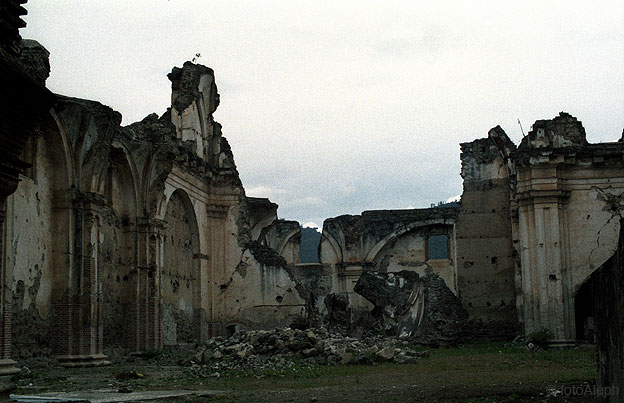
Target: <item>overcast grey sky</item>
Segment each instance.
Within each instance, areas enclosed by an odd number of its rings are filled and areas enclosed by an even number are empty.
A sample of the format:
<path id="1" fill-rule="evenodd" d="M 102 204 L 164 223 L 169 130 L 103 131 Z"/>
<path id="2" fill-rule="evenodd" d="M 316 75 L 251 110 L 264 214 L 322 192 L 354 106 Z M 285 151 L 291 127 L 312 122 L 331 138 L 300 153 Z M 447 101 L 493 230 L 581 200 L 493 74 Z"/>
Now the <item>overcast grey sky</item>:
<path id="1" fill-rule="evenodd" d="M 235 159 L 248 195 L 267 197 L 280 205 L 279 217 L 321 224 L 325 218 L 372 209 L 420 207 L 461 194 L 459 143 L 486 136 L 490 127 L 500 124 L 517 144 L 522 136 L 516 120 L 520 119 L 526 132 L 535 120 L 550 118 L 565 110 L 583 121 L 590 142 L 616 141 L 624 128 L 624 1 L 614 1 L 390 1 L 260 1 L 138 0 L 29 0 L 23 37 L 39 40 L 50 52 L 51 72 L 47 87 L 57 93 L 100 101 L 122 113 L 125 126 L 153 112 L 162 114 L 170 104 L 170 84 L 165 74 L 200 52 L 200 63 L 213 67 L 222 101 L 215 115 L 233 148 Z"/>

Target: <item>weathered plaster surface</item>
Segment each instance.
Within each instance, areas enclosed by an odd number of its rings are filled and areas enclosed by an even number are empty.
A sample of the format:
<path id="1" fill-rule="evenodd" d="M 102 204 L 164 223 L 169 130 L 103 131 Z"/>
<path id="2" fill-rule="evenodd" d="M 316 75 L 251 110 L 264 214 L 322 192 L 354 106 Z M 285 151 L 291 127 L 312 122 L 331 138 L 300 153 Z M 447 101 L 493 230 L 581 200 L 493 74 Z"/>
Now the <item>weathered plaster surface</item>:
<path id="1" fill-rule="evenodd" d="M 42 350 L 48 353 L 45 349 L 48 344 L 46 340 L 49 329 L 49 319 L 51 314 L 52 252 L 52 196 L 50 162 L 45 153 L 45 143 L 33 137 L 36 158 L 32 162 L 34 166 L 29 172 L 32 177 L 22 177 L 17 192 L 8 198 L 6 227 L 7 239 L 11 240 L 6 246 L 6 269 L 13 273 L 12 287 L 15 291 L 13 297 L 13 316 L 12 320 L 15 352 L 16 356 L 35 354 Z"/>
<path id="2" fill-rule="evenodd" d="M 165 232 L 164 249 L 164 263 L 161 275 L 161 285 L 163 316 L 163 343 L 168 344 L 175 344 L 179 342 L 189 342 L 194 339 L 193 324 L 193 309 L 196 299 L 195 294 L 199 286 L 197 273 L 198 269 L 193 258 L 193 249 L 197 247 L 197 224 L 191 206 L 186 206 L 182 195 L 176 192 L 171 197 L 168 202 L 165 218 L 167 225 Z"/>

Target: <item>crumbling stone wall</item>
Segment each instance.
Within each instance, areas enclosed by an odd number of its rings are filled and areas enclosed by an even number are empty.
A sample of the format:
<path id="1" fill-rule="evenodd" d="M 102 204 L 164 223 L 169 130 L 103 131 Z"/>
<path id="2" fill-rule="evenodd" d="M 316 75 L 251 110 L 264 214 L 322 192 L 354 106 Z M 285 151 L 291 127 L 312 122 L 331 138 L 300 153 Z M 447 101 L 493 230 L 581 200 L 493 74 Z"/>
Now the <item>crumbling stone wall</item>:
<path id="1" fill-rule="evenodd" d="M 319 310 L 327 315 L 345 317 L 346 323 L 338 323 L 348 327 L 359 322 L 365 327 L 364 323 L 370 320 L 370 313 L 375 311 L 375 302 L 355 289 L 361 277 L 366 273 L 374 271 L 383 275 L 401 272 L 407 272 L 425 277 L 435 274 L 451 293 L 456 292 L 455 239 L 454 227 L 457 208 L 443 208 L 403 210 L 369 211 L 363 212 L 361 216 L 341 216 L 325 220 L 320 247 L 320 255 L 322 266 L 333 275 L 331 293 L 325 293 L 328 300 L 319 305 Z M 443 242 L 441 250 L 433 251 L 432 247 L 436 237 L 440 237 Z M 348 302 L 346 312 L 342 313 L 335 312 L 338 307 L 345 298 Z"/>
<path id="2" fill-rule="evenodd" d="M 22 158 L 23 152 L 34 133 L 36 122 L 46 115 L 55 100 L 55 96 L 44 87 L 46 72 L 42 76 L 33 75 L 20 57 L 22 47 L 19 29 L 25 25 L 21 17 L 27 12 L 18 1 L 4 1 L 3 33 L 0 37 L 0 85 L 2 89 L 0 115 L 2 122 L 0 129 L 0 373 L 4 375 L 12 375 L 20 372 L 12 358 L 12 321 L 13 317 L 12 310 L 14 303 L 12 293 L 14 286 L 12 268 L 8 266 L 5 256 L 6 251 L 10 250 L 5 237 L 5 226 L 7 217 L 7 198 L 17 189 L 21 174 L 27 173 L 30 164 Z M 24 306 L 19 301 L 17 306 Z M 37 55 L 32 59 L 38 59 Z"/>
<path id="3" fill-rule="evenodd" d="M 463 190 L 456 227 L 458 292 L 464 307 L 469 313 L 469 318 L 465 328 L 465 337 L 472 338 L 503 339 L 512 338 L 516 332 L 514 250 L 512 246 L 511 214 L 510 207 L 510 185 L 507 166 L 494 142 L 487 138 L 461 144 L 461 151 Z"/>
<path id="4" fill-rule="evenodd" d="M 8 200 L 6 232 L 7 238 L 11 240 L 7 245 L 5 258 L 6 268 L 13 273 L 12 286 L 14 293 L 12 299 L 12 318 L 13 356 L 20 357 L 50 353 L 49 336 L 50 329 L 48 321 L 51 314 L 51 289 L 48 285 L 52 280 L 52 249 L 53 239 L 51 230 L 52 226 L 52 193 L 50 167 L 46 154 L 45 142 L 42 138 L 33 137 L 36 159 L 30 161 L 33 165 L 31 172 L 32 177 L 23 176 L 18 192 Z"/>
<path id="5" fill-rule="evenodd" d="M 387 272 L 409 270 L 421 273 L 435 271 L 447 281 L 451 289 L 455 289 L 455 244 L 453 226 L 458 211 L 454 208 L 395 210 L 366 211 L 360 216 L 345 215 L 325 220 L 320 247 L 321 263 L 333 266 L 335 291 L 353 293 L 353 288 L 363 270 Z M 427 244 L 430 236 L 446 234 L 448 247 L 444 259 L 438 259 L 428 256 Z"/>
<path id="6" fill-rule="evenodd" d="M 624 144 L 619 142 L 592 144 L 587 143 L 582 123 L 569 114 L 563 112 L 553 119 L 537 121 L 517 149 L 509 155 L 517 174 L 517 184 L 514 190 L 514 201 L 517 205 L 518 224 L 514 231 L 521 263 L 520 281 L 517 290 L 523 308 L 520 317 L 526 334 L 547 327 L 558 340 L 568 342 L 575 339 L 576 331 L 574 299 L 577 292 L 593 271 L 599 267 L 615 252 L 618 236 L 619 220 L 624 210 Z"/>
<path id="7" fill-rule="evenodd" d="M 375 270 L 388 273 L 409 270 L 424 276 L 431 273 L 435 273 L 443 279 L 450 289 L 456 292 L 456 275 L 454 257 L 449 254 L 455 250 L 455 240 L 452 226 L 440 225 L 421 228 L 416 228 L 389 242 L 378 252 L 377 256 L 373 259 Z M 447 245 L 445 246 L 446 256 L 430 256 L 430 236 L 445 238 Z"/>
<path id="8" fill-rule="evenodd" d="M 575 319 L 584 320 L 582 312 L 575 312 L 575 299 L 583 283 L 615 250 L 620 217 L 624 208 L 622 180 L 624 176 L 624 147 L 621 142 L 593 144 L 587 142 L 582 124 L 569 114 L 563 112 L 553 119 L 536 121 L 531 130 L 517 148 L 498 125 L 489 131 L 489 138 L 462 144 L 462 173 L 464 189 L 457 225 L 458 276 L 460 295 L 474 322 L 473 330 L 467 327 L 468 333 L 475 336 L 499 337 L 514 334 L 514 296 L 519 330 L 526 334 L 546 328 L 555 336 L 555 342 L 568 343 L 575 339 L 577 332 Z"/>
<path id="9" fill-rule="evenodd" d="M 295 280 L 292 269 L 280 255 L 273 249 L 257 242 L 251 242 L 243 252 L 235 271 L 225 284 L 221 285 L 219 294 L 225 303 L 228 330 L 261 329 L 268 329 L 306 320 L 309 313 L 308 292 Z"/>
<path id="10" fill-rule="evenodd" d="M 228 325 L 237 321 L 255 327 L 286 325 L 308 308 L 307 296 L 286 265 L 269 263 L 251 252 L 253 220 L 230 148 L 212 114 L 220 103 L 212 69 L 188 62 L 168 75 L 172 83 L 172 108 L 160 116 L 153 114 L 134 124 L 121 128 L 121 114 L 97 102 L 60 96 L 50 115 L 38 122 L 38 136 L 26 155 L 34 164 L 18 193 L 9 200 L 11 212 L 5 244 L 13 246 L 7 259 L 15 276 L 10 278 L 15 338 L 14 347 L 18 354 L 56 354 L 64 366 L 93 365 L 106 363 L 105 347 L 125 347 L 135 350 L 160 348 L 165 343 L 189 342 L 225 333 Z M 47 53 L 32 50 L 33 70 L 47 63 Z M 272 216 L 277 206 L 267 201 Z M 40 352 L 30 347 L 38 343 Z"/>
<path id="11" fill-rule="evenodd" d="M 371 302 L 375 306 L 370 313 L 372 320 L 364 326 L 368 330 L 374 329 L 381 333 L 415 341 L 422 344 L 445 345 L 454 344 L 461 338 L 463 326 L 468 314 L 457 297 L 437 274 L 431 273 L 421 277 L 416 272 L 404 270 L 392 273 L 382 273 L 374 271 L 365 271 L 360 277 L 355 287 L 355 291 Z"/>
<path id="12" fill-rule="evenodd" d="M 104 333 L 103 342 L 107 345 L 114 345 L 118 346 L 123 345 L 124 330 L 124 320 L 122 286 L 123 279 L 126 275 L 126 270 L 123 253 L 125 236 L 120 217 L 115 214 L 111 209 L 107 209 L 105 215 L 103 215 L 101 225 L 101 232 L 102 240 L 100 250 L 102 276 L 101 276 L 103 304 L 108 308 L 103 311 L 103 325 L 106 330 Z"/>
<path id="13" fill-rule="evenodd" d="M 311 300 L 306 302 L 313 304 L 315 310 L 323 316 L 327 314 L 324 301 L 325 297 L 334 291 L 332 288 L 332 273 L 328 266 L 318 263 L 302 263 L 293 266 L 291 270 L 297 283 L 305 290 L 309 293 Z"/>

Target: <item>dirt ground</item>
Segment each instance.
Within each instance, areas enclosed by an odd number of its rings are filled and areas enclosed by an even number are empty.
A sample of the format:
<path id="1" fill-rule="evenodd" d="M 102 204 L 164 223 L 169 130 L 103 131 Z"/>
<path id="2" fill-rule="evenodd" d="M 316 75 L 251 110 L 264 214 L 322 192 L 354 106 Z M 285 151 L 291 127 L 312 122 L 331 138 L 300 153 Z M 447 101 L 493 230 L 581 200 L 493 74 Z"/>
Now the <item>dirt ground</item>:
<path id="1" fill-rule="evenodd" d="M 578 402 L 595 400 L 591 393 L 578 394 L 581 386 L 585 392 L 591 388 L 595 374 L 595 350 L 591 345 L 560 350 L 529 351 L 523 346 L 489 343 L 431 350 L 431 356 L 415 364 L 344 365 L 320 366 L 300 361 L 294 367 L 279 371 L 230 371 L 218 373 L 194 363 L 192 354 L 176 352 L 159 353 L 149 358 L 129 357 L 118 357 L 110 367 L 62 369 L 50 361 L 34 360 L 23 362 L 28 367 L 14 379 L 18 387 L 14 393 L 32 395 L 56 391 L 111 390 L 133 393 L 157 390 L 193 390 L 198 392 L 191 396 L 154 400 L 160 402 L 222 402 L 396 402 L 413 401 L 440 402 Z"/>

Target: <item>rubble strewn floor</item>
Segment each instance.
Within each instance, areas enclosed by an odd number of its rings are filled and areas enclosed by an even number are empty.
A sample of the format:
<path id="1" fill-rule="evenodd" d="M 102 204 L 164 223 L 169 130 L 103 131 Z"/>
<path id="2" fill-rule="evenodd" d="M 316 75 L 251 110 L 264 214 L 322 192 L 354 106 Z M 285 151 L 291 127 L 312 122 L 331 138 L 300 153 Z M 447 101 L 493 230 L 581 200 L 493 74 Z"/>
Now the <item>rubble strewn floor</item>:
<path id="1" fill-rule="evenodd" d="M 10 395 L 12 399 L 18 402 L 30 403 L 37 402 L 48 402 L 52 403 L 67 402 L 99 403 L 128 402 L 160 401 L 164 399 L 171 401 L 171 399 L 182 399 L 180 400 L 206 398 L 218 396 L 224 392 L 201 390 L 194 391 L 188 390 L 158 390 L 134 392 L 120 392 L 115 389 L 102 389 L 100 390 L 93 390 L 69 392 L 55 392 L 47 393 L 35 396 L 23 395 Z"/>
<path id="2" fill-rule="evenodd" d="M 238 344 L 254 344 L 243 340 L 258 337 L 258 333 L 231 339 L 205 345 L 189 351 L 176 351 L 166 350 L 141 356 L 115 356 L 113 366 L 106 367 L 65 369 L 54 365 L 52 361 L 36 361 L 26 362 L 30 367 L 13 380 L 19 385 L 14 394 L 44 396 L 51 392 L 72 392 L 71 397 L 88 399 L 90 393 L 98 390 L 130 397 L 143 393 L 143 401 L 171 402 L 234 401 L 335 401 L 452 401 L 456 402 L 475 401 L 556 401 L 585 401 L 592 396 L 564 395 L 564 387 L 575 386 L 587 387 L 594 380 L 595 350 L 591 346 L 556 350 L 529 351 L 524 345 L 508 343 L 473 344 L 450 348 L 429 349 L 430 355 L 404 364 L 380 360 L 370 364 L 318 364 L 318 357 L 282 356 L 282 360 L 292 362 L 292 365 L 272 366 L 266 361 L 264 366 L 241 366 L 242 361 L 232 357 L 249 348 L 233 348 L 228 362 L 224 357 L 217 361 L 231 369 L 216 371 L 212 368 L 217 362 L 213 357 L 202 363 L 202 357 Z M 423 347 L 404 344 L 397 340 L 397 348 L 423 352 Z M 268 347 L 268 341 L 277 331 L 260 334 L 268 340 L 255 345 Z M 257 356 L 275 357 L 274 353 L 267 351 Z M 357 342 L 346 338 L 336 344 Z M 301 333 L 308 338 L 307 330 Z M 214 348 L 218 344 L 223 348 Z"/>

